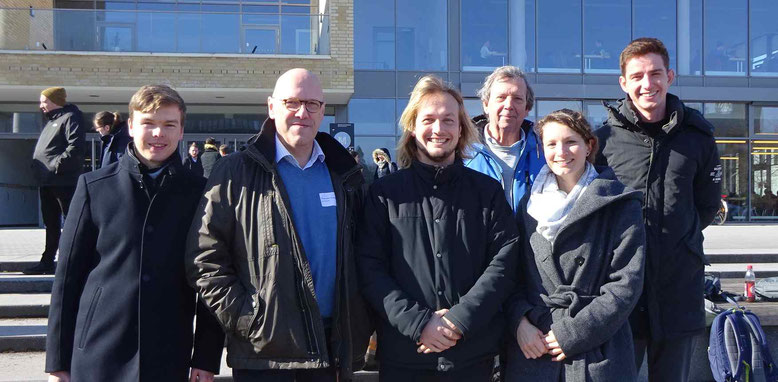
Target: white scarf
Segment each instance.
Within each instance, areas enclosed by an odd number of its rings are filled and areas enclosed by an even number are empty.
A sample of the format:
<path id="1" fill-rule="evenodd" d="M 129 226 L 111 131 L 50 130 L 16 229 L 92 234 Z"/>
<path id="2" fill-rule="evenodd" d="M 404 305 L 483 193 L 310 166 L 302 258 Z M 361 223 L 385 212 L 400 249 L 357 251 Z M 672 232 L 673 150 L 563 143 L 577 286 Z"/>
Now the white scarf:
<path id="1" fill-rule="evenodd" d="M 544 165 L 537 176 L 532 186 L 527 208 L 527 213 L 537 221 L 537 232 L 552 243 L 560 227 L 578 199 L 583 193 L 587 187 L 599 174 L 591 163 L 587 162 L 584 172 L 569 194 L 559 189 L 556 177 L 550 170 L 548 165 Z"/>

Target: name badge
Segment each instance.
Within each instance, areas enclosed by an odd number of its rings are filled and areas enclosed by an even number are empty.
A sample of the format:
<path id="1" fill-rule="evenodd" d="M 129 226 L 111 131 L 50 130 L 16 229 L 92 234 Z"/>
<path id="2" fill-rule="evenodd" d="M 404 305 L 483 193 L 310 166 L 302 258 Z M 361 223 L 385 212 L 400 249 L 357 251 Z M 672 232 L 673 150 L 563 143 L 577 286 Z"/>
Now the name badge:
<path id="1" fill-rule="evenodd" d="M 336 200 L 334 192 L 329 192 L 325 193 L 319 193 L 322 208 L 323 207 L 325 207 L 336 206 Z"/>

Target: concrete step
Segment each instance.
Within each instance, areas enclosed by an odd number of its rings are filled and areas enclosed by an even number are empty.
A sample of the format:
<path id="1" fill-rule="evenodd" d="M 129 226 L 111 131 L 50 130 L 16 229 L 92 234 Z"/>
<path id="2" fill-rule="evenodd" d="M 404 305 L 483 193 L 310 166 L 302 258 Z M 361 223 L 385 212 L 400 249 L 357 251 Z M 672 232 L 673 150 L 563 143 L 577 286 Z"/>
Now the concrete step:
<path id="1" fill-rule="evenodd" d="M 0 272 L 22 272 L 23 270 L 36 265 L 39 261 L 0 261 Z"/>
<path id="2" fill-rule="evenodd" d="M 50 300 L 50 294 L 0 294 L 0 318 L 43 318 L 47 317 Z"/>
<path id="3" fill-rule="evenodd" d="M 53 275 L 32 276 L 19 273 L 0 273 L 0 294 L 23 293 L 50 293 L 54 279 Z"/>
<path id="4" fill-rule="evenodd" d="M 47 326 L 47 318 L 5 318 L 0 320 L 0 352 L 15 351 L 13 352 L 28 351 L 45 351 L 45 341 Z"/>
<path id="5" fill-rule="evenodd" d="M 706 257 L 711 264 L 726 263 L 747 263 L 751 264 L 772 263 L 778 263 L 778 250 L 773 253 L 756 253 L 752 251 L 741 253 L 734 253 L 731 251 L 726 251 L 706 252 Z"/>
<path id="6" fill-rule="evenodd" d="M 773 263 L 760 263 L 756 264 L 748 263 L 714 263 L 705 267 L 705 272 L 711 272 L 717 274 L 722 279 L 740 279 L 741 281 L 746 271 L 748 265 L 752 265 L 757 278 L 773 277 L 778 276 L 778 262 Z"/>

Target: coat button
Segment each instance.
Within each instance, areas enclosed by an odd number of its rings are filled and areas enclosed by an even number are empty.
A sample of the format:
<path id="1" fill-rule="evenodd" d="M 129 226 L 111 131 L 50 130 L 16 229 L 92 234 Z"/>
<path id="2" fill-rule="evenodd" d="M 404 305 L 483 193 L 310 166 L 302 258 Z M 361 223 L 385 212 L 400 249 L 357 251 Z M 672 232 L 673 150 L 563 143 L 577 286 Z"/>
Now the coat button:
<path id="1" fill-rule="evenodd" d="M 439 187 L 437 185 L 433 185 L 433 189 L 437 189 Z"/>
<path id="2" fill-rule="evenodd" d="M 147 225 L 145 229 L 147 233 L 152 233 L 154 231 L 154 227 L 150 225 Z"/>
<path id="3" fill-rule="evenodd" d="M 440 219 L 438 218 L 439 219 L 435 219 L 434 222 L 436 223 L 440 223 Z"/>
<path id="4" fill-rule="evenodd" d="M 645 137 L 644 142 L 648 144 L 649 142 L 650 144 L 650 141 L 647 137 L 646 139 Z"/>
<path id="5" fill-rule="evenodd" d="M 437 293 L 440 297 L 441 296 L 443 295 L 443 291 L 442 290 L 438 290 Z"/>
<path id="6" fill-rule="evenodd" d="M 151 275 L 145 274 L 142 275 L 142 279 L 145 283 L 146 282 L 150 281 L 151 277 L 149 276 Z"/>
<path id="7" fill-rule="evenodd" d="M 441 258 L 442 257 L 441 253 L 436 253 L 436 257 L 439 258 Z"/>
<path id="8" fill-rule="evenodd" d="M 579 256 L 575 259 L 576 263 L 580 266 L 584 264 L 585 260 L 584 258 Z"/>

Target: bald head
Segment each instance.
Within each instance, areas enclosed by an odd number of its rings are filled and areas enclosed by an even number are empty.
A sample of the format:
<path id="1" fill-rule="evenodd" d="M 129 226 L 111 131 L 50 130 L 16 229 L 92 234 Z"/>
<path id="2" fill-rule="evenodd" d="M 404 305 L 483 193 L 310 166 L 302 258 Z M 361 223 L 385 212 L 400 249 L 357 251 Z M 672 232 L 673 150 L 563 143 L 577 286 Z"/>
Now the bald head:
<path id="1" fill-rule="evenodd" d="M 276 99 L 298 98 L 299 99 L 324 101 L 322 87 L 320 79 L 313 73 L 306 69 L 300 68 L 296 68 L 288 71 L 281 75 L 278 79 L 275 86 L 272 97 Z"/>

